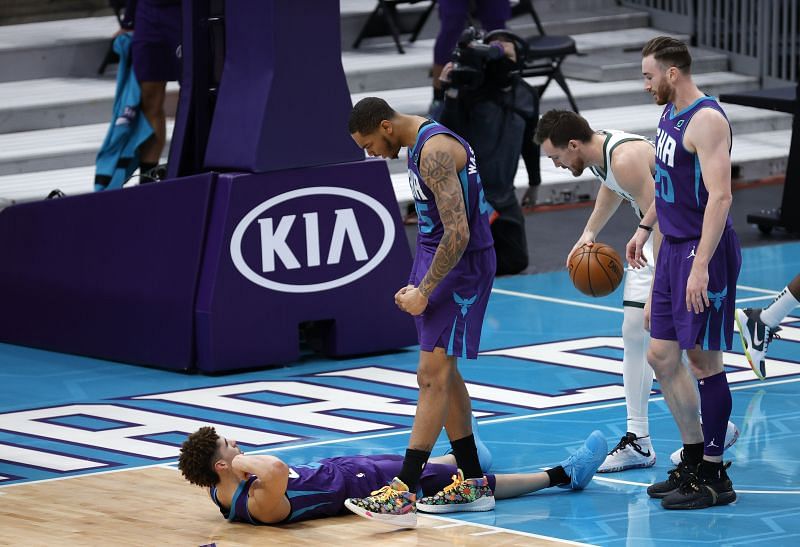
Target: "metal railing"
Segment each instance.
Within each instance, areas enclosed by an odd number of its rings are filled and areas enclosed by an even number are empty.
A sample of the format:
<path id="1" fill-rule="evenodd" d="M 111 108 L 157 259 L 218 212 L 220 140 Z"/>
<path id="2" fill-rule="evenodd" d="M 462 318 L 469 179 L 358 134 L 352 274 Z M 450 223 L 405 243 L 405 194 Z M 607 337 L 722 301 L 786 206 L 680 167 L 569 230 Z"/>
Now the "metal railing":
<path id="1" fill-rule="evenodd" d="M 725 53 L 729 56 L 732 71 L 760 77 L 763 86 L 798 81 L 800 53 L 800 0 L 623 0 L 622 4 L 646 11 L 651 15 L 651 26 L 672 32 L 690 34 L 695 45 Z"/>

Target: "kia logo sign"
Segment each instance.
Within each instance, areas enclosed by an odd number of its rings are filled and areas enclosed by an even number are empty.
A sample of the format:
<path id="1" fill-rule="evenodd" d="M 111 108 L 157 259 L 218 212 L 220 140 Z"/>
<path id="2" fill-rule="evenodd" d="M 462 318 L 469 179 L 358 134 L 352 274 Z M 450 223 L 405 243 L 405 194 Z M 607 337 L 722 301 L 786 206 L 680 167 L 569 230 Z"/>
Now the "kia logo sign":
<path id="1" fill-rule="evenodd" d="M 271 198 L 257 206 L 244 216 L 234 230 L 230 244 L 230 253 L 234 266 L 246 278 L 257 285 L 279 292 L 294 293 L 310 293 L 330 290 L 350 283 L 366 275 L 381 263 L 390 251 L 395 235 L 394 223 L 388 210 L 377 200 L 363 193 L 345 188 L 321 186 L 293 190 Z M 243 252 L 243 240 L 250 227 L 251 238 L 257 229 L 260 239 L 261 261 L 260 268 L 254 269 L 254 261 L 246 262 Z M 369 214 L 357 217 L 354 207 L 367 208 L 377 216 L 383 236 L 376 251 L 370 258 L 364 239 L 364 234 L 374 237 L 373 233 L 378 225 Z M 304 198 L 303 204 L 325 197 L 325 205 L 318 211 L 311 211 L 300 214 L 292 214 L 293 208 L 284 204 L 292 200 Z M 334 271 L 339 273 L 332 279 L 317 279 L 313 282 L 290 282 L 292 278 L 302 279 L 308 275 L 294 275 L 293 269 L 304 273 Z M 342 259 L 344 253 L 352 252 L 355 270 L 345 273 L 340 270 L 350 262 Z M 328 221 L 330 233 L 320 234 L 321 218 Z M 271 279 L 278 270 L 282 270 L 284 279 L 280 280 Z M 302 237 L 305 241 L 304 250 L 295 242 Z M 370 222 L 370 232 L 363 231 L 361 225 Z M 335 202 L 335 206 L 330 206 L 331 197 Z M 272 210 L 279 210 L 281 214 L 275 214 Z"/>

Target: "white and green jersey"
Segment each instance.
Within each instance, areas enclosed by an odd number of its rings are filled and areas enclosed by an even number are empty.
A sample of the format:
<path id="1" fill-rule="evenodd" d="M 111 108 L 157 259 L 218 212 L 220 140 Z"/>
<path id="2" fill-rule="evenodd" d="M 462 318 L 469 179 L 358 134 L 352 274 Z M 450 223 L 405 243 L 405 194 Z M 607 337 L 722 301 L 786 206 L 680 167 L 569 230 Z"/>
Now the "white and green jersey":
<path id="1" fill-rule="evenodd" d="M 612 155 L 616 147 L 625 142 L 636 140 L 644 141 L 653 144 L 650 140 L 643 136 L 616 130 L 602 130 L 598 132 L 606 137 L 603 146 L 603 163 L 602 167 L 589 167 L 594 175 L 607 187 L 613 191 L 625 200 L 629 202 L 639 220 L 643 217 L 643 212 L 630 194 L 621 188 L 617 181 L 611 168 L 611 161 Z"/>

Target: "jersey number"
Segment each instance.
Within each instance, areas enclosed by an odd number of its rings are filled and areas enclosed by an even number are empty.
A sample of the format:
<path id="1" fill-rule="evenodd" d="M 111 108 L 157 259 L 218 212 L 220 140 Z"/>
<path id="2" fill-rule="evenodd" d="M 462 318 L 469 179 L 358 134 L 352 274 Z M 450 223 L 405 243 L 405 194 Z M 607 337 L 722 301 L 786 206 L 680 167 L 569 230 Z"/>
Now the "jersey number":
<path id="1" fill-rule="evenodd" d="M 430 233 L 433 229 L 433 222 L 431 218 L 423 213 L 428 212 L 428 205 L 416 202 L 415 203 L 415 207 L 417 212 L 419 229 L 420 232 L 426 234 Z"/>
<path id="2" fill-rule="evenodd" d="M 655 196 L 668 203 L 675 203 L 674 189 L 670 174 L 665 170 L 656 165 L 655 182 L 656 185 L 655 190 Z"/>

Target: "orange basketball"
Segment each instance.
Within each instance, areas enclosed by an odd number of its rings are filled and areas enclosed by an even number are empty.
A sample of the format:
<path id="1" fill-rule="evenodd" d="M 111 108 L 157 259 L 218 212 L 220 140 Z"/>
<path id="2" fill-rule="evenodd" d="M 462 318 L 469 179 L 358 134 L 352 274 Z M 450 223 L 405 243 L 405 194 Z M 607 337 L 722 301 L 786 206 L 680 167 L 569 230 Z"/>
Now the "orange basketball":
<path id="1" fill-rule="evenodd" d="M 595 242 L 591 247 L 583 246 L 577 249 L 570 258 L 568 266 L 569 275 L 575 287 L 584 294 L 595 297 L 600 297 L 610 294 L 620 285 L 624 270 L 621 260 L 617 252 L 610 246 Z"/>

